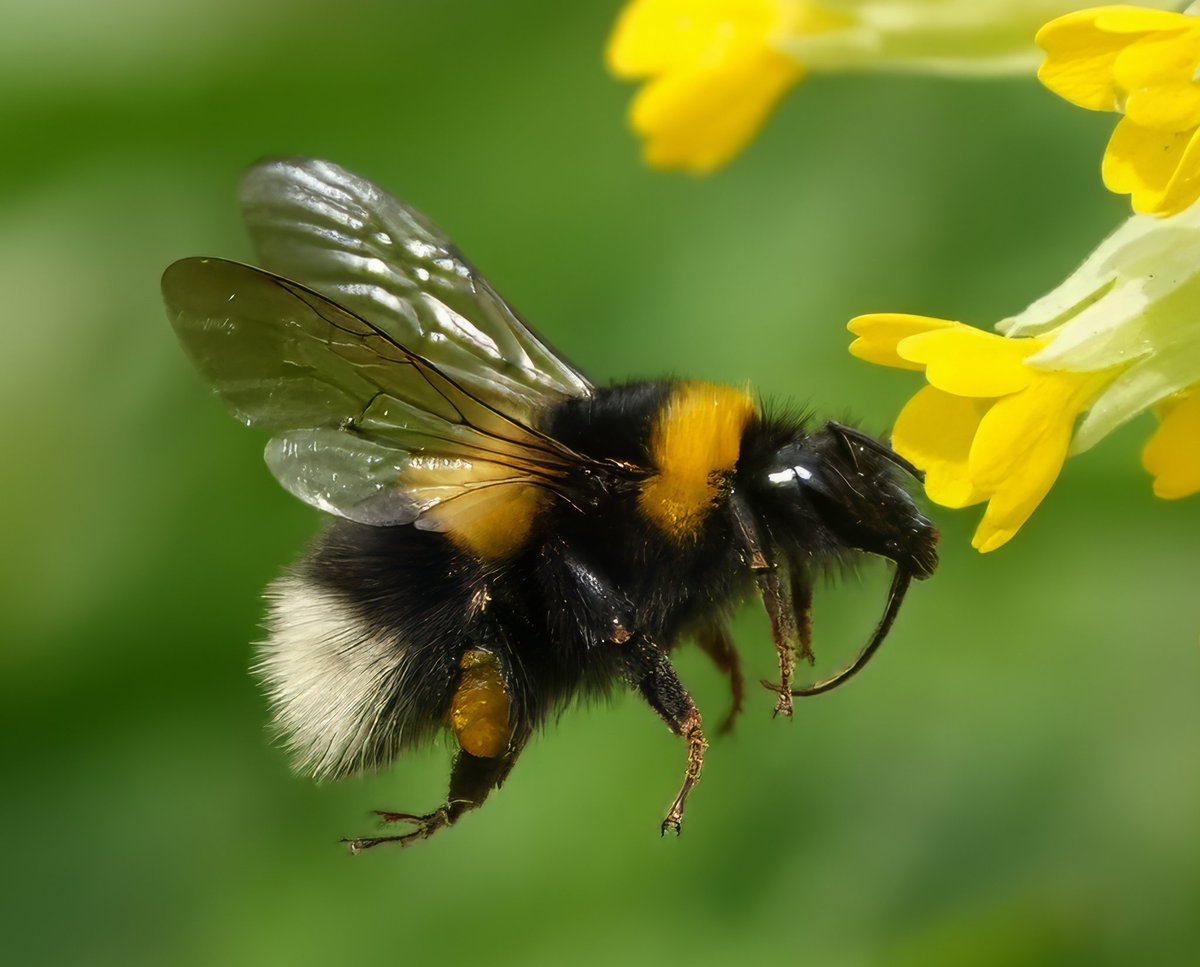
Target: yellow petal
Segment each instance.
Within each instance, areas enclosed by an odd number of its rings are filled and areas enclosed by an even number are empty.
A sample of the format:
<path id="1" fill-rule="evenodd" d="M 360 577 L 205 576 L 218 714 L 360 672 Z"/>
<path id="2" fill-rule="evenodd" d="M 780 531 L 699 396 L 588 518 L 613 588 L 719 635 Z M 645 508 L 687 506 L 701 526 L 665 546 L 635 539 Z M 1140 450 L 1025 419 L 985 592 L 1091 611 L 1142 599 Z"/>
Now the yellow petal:
<path id="1" fill-rule="evenodd" d="M 634 0 L 621 10 L 605 51 L 605 58 L 608 69 L 617 76 L 631 79 L 649 76 L 670 69 L 673 59 L 681 53 L 682 44 L 678 42 L 687 36 L 687 32 L 679 29 L 681 22 L 686 23 L 686 12 L 682 0 L 667 3 L 660 0 Z M 668 38 L 675 39 L 676 43 L 669 42 Z"/>
<path id="2" fill-rule="evenodd" d="M 1109 190 L 1117 194 L 1130 194 L 1133 210 L 1140 214 L 1170 215 L 1179 212 L 1200 196 L 1200 144 L 1195 131 L 1165 132 L 1142 127 L 1128 118 L 1122 118 L 1114 131 L 1105 153 L 1102 168 L 1104 183 Z"/>
<path id="3" fill-rule="evenodd" d="M 1192 132 L 1179 158 L 1175 169 L 1153 213 L 1162 216 L 1174 215 L 1191 206 L 1200 196 L 1200 128 Z M 1136 195 L 1131 200 L 1135 211 L 1138 211 Z"/>
<path id="4" fill-rule="evenodd" d="M 1196 21 L 1188 15 L 1171 11 L 1166 11 L 1130 5 L 1111 5 L 1092 8 L 1081 13 L 1093 15 L 1098 29 L 1107 33 L 1143 34 L 1161 31 L 1189 30 L 1195 27 Z"/>
<path id="5" fill-rule="evenodd" d="M 970 475 L 976 486 L 993 493 L 972 543 L 983 554 L 1007 543 L 1027 520 L 1053 485 L 1067 457 L 1072 432 L 1078 413 L 1090 403 L 1109 379 L 1102 374 L 1040 373 L 1027 389 L 998 401 L 982 420 L 968 459 Z"/>
<path id="6" fill-rule="evenodd" d="M 863 314 L 851 320 L 846 328 L 857 337 L 850 345 L 849 352 L 856 357 L 875 364 L 918 371 L 923 370 L 924 366 L 902 358 L 896 352 L 897 344 L 902 340 L 917 334 L 962 325 L 956 322 L 917 315 L 890 313 Z"/>
<path id="7" fill-rule="evenodd" d="M 1069 13 L 1047 23 L 1036 35 L 1035 42 L 1046 51 L 1047 57 L 1038 73 L 1039 78 L 1050 90 L 1077 105 L 1091 110 L 1106 111 L 1118 110 L 1128 88 L 1122 90 L 1114 75 L 1116 60 L 1121 52 L 1141 39 L 1157 32 L 1176 34 L 1194 29 L 1197 21 L 1177 13 L 1119 5 L 1092 8 Z"/>
<path id="8" fill-rule="evenodd" d="M 1123 50 L 1116 59 L 1113 72 L 1117 89 L 1126 93 L 1122 112 L 1133 122 L 1144 127 L 1176 132 L 1194 129 L 1200 122 L 1200 88 L 1193 79 L 1200 60 L 1200 30 L 1193 29 L 1143 37 Z"/>
<path id="9" fill-rule="evenodd" d="M 1038 338 L 1009 338 L 963 325 L 958 325 L 953 328 L 911 336 L 900 341 L 895 351 L 900 357 L 913 363 L 925 365 L 928 382 L 951 394 L 974 397 L 998 397 L 1019 391 L 1028 385 L 1035 375 L 1024 363 L 1026 358 L 1044 347 L 1046 341 Z"/>
<path id="10" fill-rule="evenodd" d="M 926 473 L 925 490 L 930 499 L 943 506 L 961 508 L 984 501 L 989 494 L 973 486 L 968 470 L 968 457 L 973 439 L 982 419 L 992 404 L 988 401 L 953 396 L 933 387 L 925 387 L 918 392 L 901 411 L 893 431 L 892 446 L 901 455 Z"/>
<path id="11" fill-rule="evenodd" d="M 1018 420 L 1006 409 L 997 415 L 989 432 L 980 443 L 979 451 L 1011 468 L 1011 473 L 993 495 L 972 541 L 972 546 L 982 553 L 993 551 L 1008 542 L 1028 519 L 1049 491 L 1060 472 L 1068 452 L 1071 424 L 1064 419 L 1048 420 L 1027 454 L 1022 447 L 1000 454 L 990 449 L 1003 440 L 1011 445 L 1014 437 L 1019 436 L 1024 421 Z M 1015 402 L 1024 394 L 1011 398 Z"/>
<path id="12" fill-rule="evenodd" d="M 1102 169 L 1105 186 L 1113 193 L 1126 194 L 1139 191 L 1145 194 L 1151 191 L 1160 196 L 1168 181 L 1184 143 L 1177 133 L 1163 133 L 1144 128 L 1124 117 L 1116 126 L 1106 148 Z"/>
<path id="13" fill-rule="evenodd" d="M 1154 478 L 1153 490 L 1156 496 L 1165 499 L 1178 499 L 1200 492 L 1200 388 L 1194 390 L 1164 413 L 1159 426 L 1144 448 L 1142 455 L 1143 466 Z"/>
<path id="14" fill-rule="evenodd" d="M 740 46 L 753 45 L 762 46 L 781 20 L 780 4 L 774 0 L 634 0 L 621 11 L 606 52 L 607 67 L 617 76 L 635 78 L 673 71 L 714 66 Z"/>
<path id="15" fill-rule="evenodd" d="M 674 72 L 650 83 L 636 96 L 631 113 L 632 127 L 646 139 L 645 158 L 650 165 L 667 168 L 684 168 L 696 173 L 706 173 L 727 162 L 758 132 L 770 111 L 783 93 L 802 76 L 802 69 L 795 61 L 773 50 L 762 47 L 723 63 L 720 68 Z"/>
<path id="16" fill-rule="evenodd" d="M 1069 432 L 1062 436 L 1061 456 L 1055 461 L 1056 454 L 1049 449 L 1042 451 L 1043 461 L 1028 466 L 1021 478 L 992 497 L 972 539 L 972 547 L 981 553 L 989 553 L 1002 547 L 1014 537 L 1049 491 L 1057 477 L 1065 458 Z"/>
<path id="17" fill-rule="evenodd" d="M 1036 35 L 1035 42 L 1048 54 L 1038 73 L 1038 79 L 1051 91 L 1078 106 L 1097 111 L 1112 111 L 1118 109 L 1112 69 L 1118 53 L 1135 38 L 1118 34 L 1111 34 L 1097 29 L 1096 22 L 1099 10 L 1083 10 L 1057 18 L 1045 25 Z"/>

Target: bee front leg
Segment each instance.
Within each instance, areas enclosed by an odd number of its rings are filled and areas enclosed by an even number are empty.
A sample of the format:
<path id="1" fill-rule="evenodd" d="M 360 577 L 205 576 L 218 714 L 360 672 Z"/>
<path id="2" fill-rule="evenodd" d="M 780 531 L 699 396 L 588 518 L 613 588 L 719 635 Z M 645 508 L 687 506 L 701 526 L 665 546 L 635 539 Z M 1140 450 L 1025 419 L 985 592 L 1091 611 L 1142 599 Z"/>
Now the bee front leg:
<path id="1" fill-rule="evenodd" d="M 795 649 L 798 638 L 798 631 L 790 597 L 790 588 L 784 584 L 777 569 L 757 571 L 755 577 L 771 624 L 772 636 L 778 658 L 780 680 L 778 684 L 763 679 L 762 684 L 778 695 L 774 714 L 790 718 L 793 711 L 791 682 L 795 661 Z"/>
<path id="2" fill-rule="evenodd" d="M 701 727 L 701 717 L 691 697 L 679 680 L 665 653 L 643 637 L 639 636 L 629 643 L 628 664 L 630 678 L 651 707 L 675 734 L 687 742 L 687 764 L 682 785 L 660 828 L 664 834 L 669 830 L 679 834 L 688 795 L 701 777 L 705 750 L 708 744 Z"/>

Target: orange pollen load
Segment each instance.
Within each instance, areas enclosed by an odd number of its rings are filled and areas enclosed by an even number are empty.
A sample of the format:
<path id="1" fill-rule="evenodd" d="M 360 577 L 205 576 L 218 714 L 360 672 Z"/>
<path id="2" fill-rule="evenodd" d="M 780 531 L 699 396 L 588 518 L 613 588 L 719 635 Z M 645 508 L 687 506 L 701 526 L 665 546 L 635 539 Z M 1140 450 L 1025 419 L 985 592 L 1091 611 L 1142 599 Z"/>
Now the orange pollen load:
<path id="1" fill-rule="evenodd" d="M 510 738 L 509 721 L 509 703 L 497 659 L 490 652 L 474 649 L 465 653 L 460 661 L 462 675 L 451 703 L 449 722 L 462 749 L 470 755 L 482 758 L 497 758 L 507 750 Z"/>

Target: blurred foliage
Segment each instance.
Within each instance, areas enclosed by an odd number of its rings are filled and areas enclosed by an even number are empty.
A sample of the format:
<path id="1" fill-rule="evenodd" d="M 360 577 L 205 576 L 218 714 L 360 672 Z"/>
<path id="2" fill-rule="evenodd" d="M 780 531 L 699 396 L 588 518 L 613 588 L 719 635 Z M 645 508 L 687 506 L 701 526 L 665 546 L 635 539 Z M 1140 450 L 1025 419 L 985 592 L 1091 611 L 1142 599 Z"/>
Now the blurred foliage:
<path id="1" fill-rule="evenodd" d="M 1196 558 L 1200 502 L 1157 503 L 1136 458 L 1146 427 L 1132 427 L 1076 461 L 1014 544 L 983 560 L 967 547 L 974 515 L 942 511 L 944 567 L 912 596 L 880 660 L 848 689 L 801 704 L 793 723 L 771 721 L 771 696 L 756 693 L 734 739 L 715 742 L 682 838 L 659 840 L 658 825 L 683 765 L 683 749 L 635 698 L 571 712 L 529 748 L 505 789 L 458 828 L 408 852 L 345 857 L 336 838 L 368 829 L 368 808 L 425 809 L 440 801 L 450 752 L 438 747 L 372 779 L 319 788 L 294 777 L 264 734 L 265 706 L 245 670 L 261 613 L 258 590 L 301 551 L 319 521 L 276 487 L 258 457 L 263 438 L 231 422 L 184 361 L 161 310 L 156 279 L 171 259 L 196 254 L 247 257 L 232 195 L 243 166 L 266 153 L 323 155 L 370 177 L 429 212 L 543 333 L 598 380 L 672 372 L 754 385 L 765 395 L 885 430 L 915 381 L 850 359 L 844 321 L 863 310 L 908 310 L 985 323 L 1015 311 L 1060 280 L 1125 213 L 1094 170 L 1110 122 L 1070 108 L 1028 80 L 968 84 L 883 76 L 810 80 L 731 169 L 705 182 L 645 171 L 622 117 L 630 92 L 604 75 L 600 53 L 619 3 L 204 2 L 82 4 L 7 5 L 1 13 L 0 275 L 6 303 L 3 366 L 5 530 L 0 680 L 6 778 L 3 945 L 10 964 L 645 963 L 793 962 L 840 965 L 1191 964 L 1200 945 L 1200 661 Z M 828 655 L 856 644 L 882 604 L 881 574 L 818 599 L 817 643 Z M 677 663 L 711 721 L 728 699 L 715 673 L 689 648 Z M 772 671 L 763 616 L 748 607 L 737 629 L 751 680 Z"/>

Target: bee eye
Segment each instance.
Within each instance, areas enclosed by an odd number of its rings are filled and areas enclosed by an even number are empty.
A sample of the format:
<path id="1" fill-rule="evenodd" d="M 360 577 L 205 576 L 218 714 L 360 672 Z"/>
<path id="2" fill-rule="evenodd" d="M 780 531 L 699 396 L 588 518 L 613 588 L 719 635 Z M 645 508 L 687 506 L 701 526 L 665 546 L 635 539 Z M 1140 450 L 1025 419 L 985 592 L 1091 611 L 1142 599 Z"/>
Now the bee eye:
<path id="1" fill-rule="evenodd" d="M 777 485 L 785 485 L 795 480 L 797 475 L 794 468 L 786 468 L 782 470 L 768 474 L 768 481 Z"/>
<path id="2" fill-rule="evenodd" d="M 769 483 L 777 487 L 805 487 L 824 492 L 823 480 L 815 467 L 807 466 L 802 462 L 797 461 L 791 465 L 767 474 L 767 479 Z"/>
<path id="3" fill-rule="evenodd" d="M 811 480 L 814 472 L 801 465 L 784 468 L 778 471 L 768 474 L 768 480 L 772 483 L 778 485 L 785 485 L 794 482 L 805 482 Z"/>

